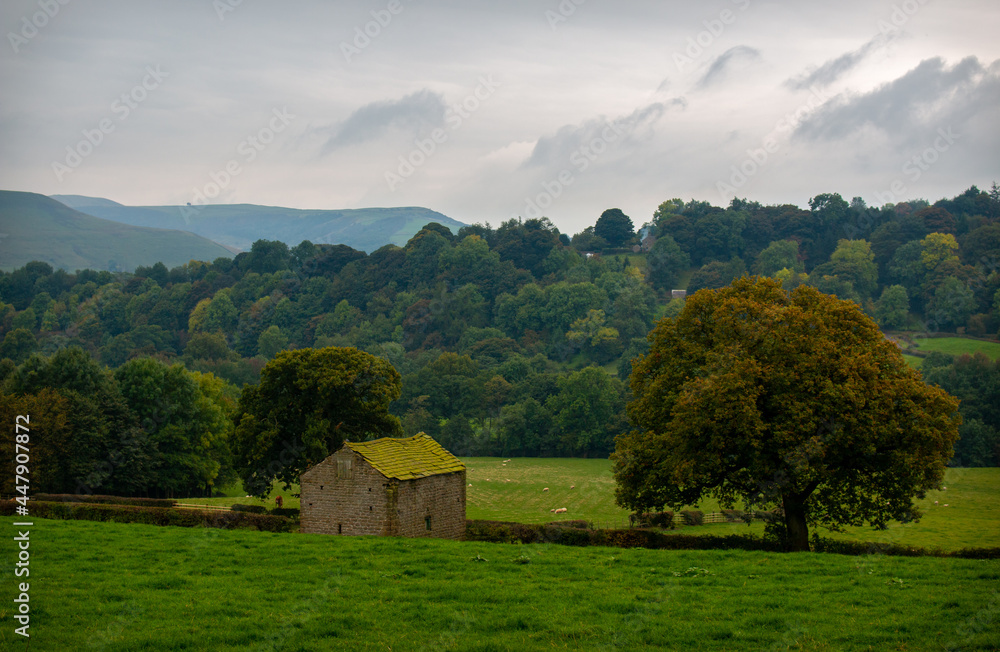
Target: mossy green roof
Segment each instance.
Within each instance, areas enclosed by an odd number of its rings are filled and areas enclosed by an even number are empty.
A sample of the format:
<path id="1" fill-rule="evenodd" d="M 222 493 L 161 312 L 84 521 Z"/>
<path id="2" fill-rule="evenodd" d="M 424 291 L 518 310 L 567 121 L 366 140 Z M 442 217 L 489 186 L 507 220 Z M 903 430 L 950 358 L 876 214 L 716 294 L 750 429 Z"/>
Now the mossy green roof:
<path id="1" fill-rule="evenodd" d="M 383 438 L 366 442 L 345 442 L 344 445 L 363 457 L 373 467 L 388 478 L 403 480 L 410 480 L 435 475 L 464 471 L 466 467 L 461 461 L 426 434 L 419 434 L 408 438 Z"/>

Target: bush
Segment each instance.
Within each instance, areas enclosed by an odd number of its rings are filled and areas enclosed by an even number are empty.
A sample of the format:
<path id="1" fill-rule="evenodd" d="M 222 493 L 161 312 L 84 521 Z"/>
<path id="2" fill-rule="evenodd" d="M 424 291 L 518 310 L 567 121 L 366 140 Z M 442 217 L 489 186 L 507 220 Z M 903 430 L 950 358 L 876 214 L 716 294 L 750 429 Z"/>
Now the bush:
<path id="1" fill-rule="evenodd" d="M 275 508 L 269 511 L 270 515 L 281 516 L 291 518 L 297 520 L 300 516 L 300 510 L 296 508 Z"/>
<path id="2" fill-rule="evenodd" d="M 648 517 L 648 522 L 652 525 L 656 527 L 673 529 L 674 525 L 674 513 L 671 511 L 661 511 L 643 515 Z"/>
<path id="3" fill-rule="evenodd" d="M 255 505 L 233 504 L 230 508 L 231 511 L 236 512 L 245 512 L 253 514 L 266 514 L 268 510 L 266 506 L 260 505 Z"/>
<path id="4" fill-rule="evenodd" d="M 743 511 L 739 510 L 727 509 L 723 509 L 722 512 L 728 522 L 734 522 L 745 521 L 745 515 Z"/>
<path id="5" fill-rule="evenodd" d="M 118 505 L 129 505 L 170 508 L 175 505 L 177 501 L 170 499 L 158 499 L 135 497 L 124 497 L 104 495 L 64 494 L 49 494 L 39 493 L 30 497 L 34 501 L 57 502 L 109 504 Z"/>
<path id="6" fill-rule="evenodd" d="M 68 520 L 84 520 L 125 523 L 139 523 L 162 526 L 203 527 L 230 529 L 251 529 L 273 532 L 288 532 L 292 530 L 293 524 L 291 520 L 279 516 L 223 511 L 215 511 L 139 506 L 37 501 L 32 500 L 30 514 L 34 517 Z M 0 501 L 0 514 L 13 515 L 16 505 L 15 501 Z"/>
<path id="7" fill-rule="evenodd" d="M 683 510 L 681 515 L 685 525 L 695 525 L 699 526 L 704 524 L 704 513 L 698 510 Z"/>
<path id="8" fill-rule="evenodd" d="M 592 529 L 591 523 L 585 520 L 566 520 L 564 521 L 555 521 L 548 523 L 549 526 L 568 527 L 583 529 Z"/>

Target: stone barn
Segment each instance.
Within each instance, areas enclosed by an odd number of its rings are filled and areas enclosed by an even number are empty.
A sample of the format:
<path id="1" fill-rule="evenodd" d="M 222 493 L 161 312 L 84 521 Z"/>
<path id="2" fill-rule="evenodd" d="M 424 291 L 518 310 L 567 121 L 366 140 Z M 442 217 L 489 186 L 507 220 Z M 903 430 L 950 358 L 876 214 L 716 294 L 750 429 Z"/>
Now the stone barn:
<path id="1" fill-rule="evenodd" d="M 301 532 L 349 535 L 374 535 L 462 539 L 466 528 L 466 469 L 464 464 L 429 436 L 422 433 L 409 438 L 385 438 L 359 443 L 346 442 L 338 451 L 304 472 L 300 477 Z"/>

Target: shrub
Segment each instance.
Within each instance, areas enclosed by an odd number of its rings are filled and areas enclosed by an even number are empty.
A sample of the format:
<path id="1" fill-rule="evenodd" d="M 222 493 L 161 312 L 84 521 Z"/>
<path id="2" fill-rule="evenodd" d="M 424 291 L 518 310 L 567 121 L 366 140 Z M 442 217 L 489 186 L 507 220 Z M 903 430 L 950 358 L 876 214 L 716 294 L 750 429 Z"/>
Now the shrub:
<path id="1" fill-rule="evenodd" d="M 50 494 L 40 493 L 32 496 L 33 501 L 54 502 L 88 503 L 123 505 L 132 505 L 152 507 L 173 507 L 177 501 L 170 499 L 159 499 L 135 497 L 124 497 L 104 495 L 64 494 Z"/>
<path id="2" fill-rule="evenodd" d="M 674 526 L 674 513 L 671 511 L 661 511 L 659 512 L 655 512 L 644 515 L 648 520 L 651 525 L 662 528 L 668 528 L 672 529 Z"/>
<path id="3" fill-rule="evenodd" d="M 732 522 L 745 521 L 745 515 L 743 511 L 739 510 L 727 509 L 723 509 L 722 512 L 728 522 Z"/>
<path id="4" fill-rule="evenodd" d="M 698 510 L 683 510 L 681 515 L 685 525 L 697 525 L 699 526 L 704 524 L 704 513 Z"/>
<path id="5" fill-rule="evenodd" d="M 245 512 L 253 514 L 267 514 L 267 507 L 262 505 L 233 504 L 230 508 L 231 511 L 236 512 Z"/>
<path id="6" fill-rule="evenodd" d="M 290 532 L 293 526 L 292 520 L 279 516 L 234 512 L 139 506 L 37 501 L 32 500 L 31 505 L 32 517 L 72 520 L 84 520 L 125 523 L 139 523 L 163 526 L 198 527 L 208 527 L 230 529 L 251 529 L 274 532 Z M 13 514 L 16 505 L 15 501 L 1 501 L 0 514 Z"/>
<path id="7" fill-rule="evenodd" d="M 554 521 L 547 524 L 551 526 L 568 527 L 583 529 L 592 529 L 591 523 L 585 520 L 566 520 L 564 521 Z"/>
<path id="8" fill-rule="evenodd" d="M 270 515 L 281 516 L 296 519 L 300 518 L 300 510 L 296 508 L 275 508 L 269 511 Z"/>

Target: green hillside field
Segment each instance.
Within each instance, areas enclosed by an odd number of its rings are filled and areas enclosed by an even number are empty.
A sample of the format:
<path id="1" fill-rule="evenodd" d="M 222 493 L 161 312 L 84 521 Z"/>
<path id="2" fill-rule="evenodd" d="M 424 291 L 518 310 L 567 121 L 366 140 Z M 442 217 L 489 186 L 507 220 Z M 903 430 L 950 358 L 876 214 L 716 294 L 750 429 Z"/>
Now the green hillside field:
<path id="1" fill-rule="evenodd" d="M 1000 632 L 995 628 L 1000 561 L 872 556 L 858 557 L 813 553 L 783 554 L 740 551 L 669 551 L 575 547 L 546 544 L 517 545 L 423 539 L 343 537 L 36 519 L 31 531 L 29 584 L 30 640 L 14 634 L 13 614 L 19 589 L 10 571 L 2 585 L 0 649 L 44 651 L 302 650 L 485 651 L 518 650 L 885 650 L 998 649 Z M 16 548 L 8 536 L 3 553 L 11 571 Z M 2 528 L 14 532 L 13 517 L 2 517 Z"/>
<path id="2" fill-rule="evenodd" d="M 132 271 L 138 266 L 149 266 L 161 261 L 169 268 L 185 264 L 191 260 L 211 261 L 221 257 L 231 258 L 234 254 L 224 247 L 203 237 L 185 231 L 131 226 L 81 213 L 43 195 L 0 190 L 0 270 L 12 271 L 32 261 L 47 262 L 55 268 L 63 268 L 72 271 L 83 269 Z"/>
<path id="3" fill-rule="evenodd" d="M 628 512 L 614 504 L 614 484 L 610 460 L 565 458 L 512 458 L 505 466 L 502 458 L 464 458 L 467 471 L 467 515 L 468 519 L 542 523 L 556 520 L 583 519 L 602 527 L 620 527 L 628 522 Z M 954 469 L 946 470 L 944 490 L 931 492 L 917 503 L 924 515 L 920 522 L 907 524 L 895 523 L 882 532 L 869 527 L 849 527 L 842 533 L 821 529 L 819 535 L 833 539 L 893 543 L 948 550 L 995 546 L 1000 539 L 1000 468 Z M 179 502 L 202 505 L 229 506 L 235 503 L 274 505 L 275 496 L 282 495 L 285 507 L 299 507 L 298 499 L 291 496 L 299 487 L 286 491 L 276 486 L 266 501 L 245 497 L 239 485 L 227 489 L 225 497 L 185 499 Z M 718 523 L 678 528 L 685 534 L 763 534 L 763 524 Z M 696 507 L 707 513 L 720 510 L 717 500 L 707 499 Z M 565 506 L 569 512 L 557 516 L 549 510 Z"/>
<path id="4" fill-rule="evenodd" d="M 967 338 L 951 337 L 944 338 L 915 338 L 914 342 L 922 353 L 935 351 L 957 356 L 967 354 L 971 355 L 977 352 L 981 352 L 994 360 L 1000 359 L 1000 343 Z"/>

